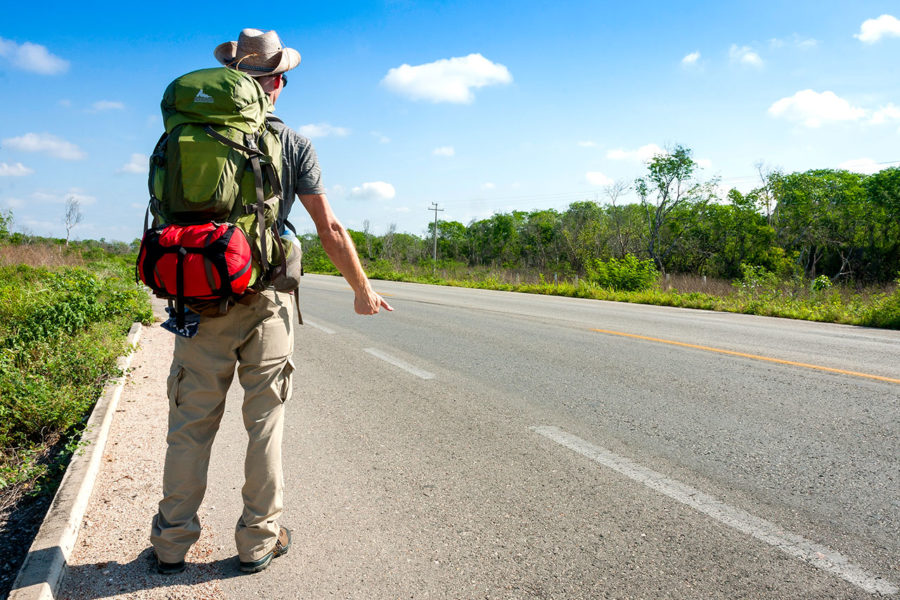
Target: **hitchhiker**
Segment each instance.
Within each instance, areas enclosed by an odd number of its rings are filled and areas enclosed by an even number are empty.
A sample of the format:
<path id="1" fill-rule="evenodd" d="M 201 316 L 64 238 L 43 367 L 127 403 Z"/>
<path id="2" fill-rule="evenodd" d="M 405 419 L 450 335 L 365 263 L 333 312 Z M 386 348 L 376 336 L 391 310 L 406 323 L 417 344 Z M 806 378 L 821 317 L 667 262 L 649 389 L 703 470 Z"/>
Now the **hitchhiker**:
<path id="1" fill-rule="evenodd" d="M 283 504 L 282 445 L 284 403 L 291 396 L 293 363 L 292 295 L 269 286 L 219 304 L 219 311 L 188 311 L 189 328 L 184 315 L 171 308 L 170 315 L 179 316 L 173 360 L 168 380 L 169 412 L 168 444 L 163 479 L 163 496 L 150 533 L 158 571 L 167 575 L 185 570 L 185 555 L 201 534 L 197 513 L 205 492 L 211 446 L 223 414 L 225 398 L 237 365 L 238 378 L 244 390 L 243 419 L 249 438 L 242 491 L 243 511 L 237 522 L 235 538 L 241 572 L 257 572 L 267 568 L 273 559 L 287 553 L 291 543 L 291 532 L 280 524 Z M 362 268 L 350 236 L 333 213 L 325 194 L 317 157 L 311 142 L 268 114 L 266 127 L 280 138 L 282 150 L 281 182 L 282 194 L 276 230 L 282 232 L 296 195 L 314 222 L 324 250 L 355 292 L 354 309 L 357 314 L 370 315 L 393 308 L 372 288 Z M 283 46 L 276 32 L 244 28 L 236 42 L 223 43 L 213 50 L 215 58 L 227 68 L 249 75 L 260 86 L 267 100 L 261 100 L 270 112 L 287 84 L 286 72 L 298 66 L 301 57 L 297 51 Z M 179 304 L 193 307 L 184 301 L 187 282 L 179 266 Z M 213 91 L 200 89 L 192 101 L 213 104 Z M 268 232 L 260 225 L 263 257 Z M 258 189 L 263 190 L 258 163 L 255 170 Z M 276 177 L 265 189 L 279 188 Z M 253 241 L 256 229 L 251 228 L 247 236 Z M 269 248 L 271 257 L 279 253 Z"/>

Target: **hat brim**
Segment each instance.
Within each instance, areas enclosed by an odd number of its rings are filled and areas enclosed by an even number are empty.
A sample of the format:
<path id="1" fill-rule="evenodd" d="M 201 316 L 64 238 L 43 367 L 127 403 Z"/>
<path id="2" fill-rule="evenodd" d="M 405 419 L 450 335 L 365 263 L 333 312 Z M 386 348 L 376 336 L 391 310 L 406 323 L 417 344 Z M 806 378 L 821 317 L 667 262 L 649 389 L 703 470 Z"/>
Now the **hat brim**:
<path id="1" fill-rule="evenodd" d="M 292 48 L 283 48 L 279 53 L 280 55 L 278 64 L 272 69 L 259 70 L 260 68 L 242 63 L 235 66 L 238 43 L 235 40 L 218 45 L 214 51 L 215 58 L 222 64 L 227 67 L 233 68 L 254 77 L 260 77 L 282 73 L 293 69 L 299 65 L 301 61 L 301 56 L 298 51 Z"/>

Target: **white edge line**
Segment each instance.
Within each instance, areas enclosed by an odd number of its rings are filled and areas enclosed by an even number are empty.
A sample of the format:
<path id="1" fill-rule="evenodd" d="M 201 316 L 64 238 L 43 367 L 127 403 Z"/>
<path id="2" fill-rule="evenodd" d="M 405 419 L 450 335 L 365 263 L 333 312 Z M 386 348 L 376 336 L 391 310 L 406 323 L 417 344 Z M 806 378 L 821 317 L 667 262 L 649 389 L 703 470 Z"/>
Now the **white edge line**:
<path id="1" fill-rule="evenodd" d="M 416 367 L 402 360 L 375 348 L 365 348 L 364 350 L 368 353 L 412 374 L 424 380 L 429 380 L 434 378 L 434 374 Z"/>
<path id="2" fill-rule="evenodd" d="M 335 331 L 325 326 L 316 323 L 305 318 L 304 323 L 306 325 L 308 325 L 321 331 L 329 335 L 334 335 Z"/>
<path id="3" fill-rule="evenodd" d="M 736 529 L 816 567 L 836 575 L 871 594 L 893 595 L 900 591 L 897 586 L 885 579 L 878 577 L 851 563 L 848 558 L 839 553 L 796 534 L 788 532 L 776 524 L 726 504 L 698 490 L 624 458 L 553 426 L 533 426 L 531 430 L 621 474 Z"/>

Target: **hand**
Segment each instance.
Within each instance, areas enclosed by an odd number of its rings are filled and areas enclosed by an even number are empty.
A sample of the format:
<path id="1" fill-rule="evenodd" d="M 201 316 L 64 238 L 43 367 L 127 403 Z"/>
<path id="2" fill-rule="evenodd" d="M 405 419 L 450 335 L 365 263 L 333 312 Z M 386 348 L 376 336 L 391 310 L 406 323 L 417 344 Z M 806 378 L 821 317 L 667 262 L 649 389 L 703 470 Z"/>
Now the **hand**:
<path id="1" fill-rule="evenodd" d="M 361 294 L 356 294 L 354 304 L 355 312 L 361 315 L 369 315 L 376 314 L 383 308 L 388 311 L 393 311 L 393 308 L 387 303 L 383 297 L 375 292 L 370 287 Z"/>

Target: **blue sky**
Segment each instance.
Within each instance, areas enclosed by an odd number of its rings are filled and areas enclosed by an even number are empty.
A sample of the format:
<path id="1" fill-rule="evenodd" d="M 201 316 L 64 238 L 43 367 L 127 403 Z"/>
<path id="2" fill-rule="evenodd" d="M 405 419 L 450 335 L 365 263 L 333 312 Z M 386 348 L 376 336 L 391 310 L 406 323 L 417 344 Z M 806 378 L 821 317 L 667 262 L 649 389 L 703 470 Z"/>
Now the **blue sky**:
<path id="1" fill-rule="evenodd" d="M 439 218 L 466 222 L 498 212 L 565 207 L 584 198 L 604 202 L 608 184 L 641 176 L 647 158 L 677 143 L 692 148 L 704 179 L 720 177 L 722 187 L 754 188 L 757 162 L 788 171 L 841 167 L 868 172 L 900 164 L 900 80 L 895 73 L 900 51 L 900 7 L 894 2 L 793 1 L 699 2 L 420 2 L 399 0 L 376 2 L 266 2 L 258 17 L 224 4 L 186 3 L 184 13 L 143 3 L 19 3 L 5 8 L 0 30 L 0 210 L 12 210 L 15 230 L 62 237 L 65 198 L 78 198 L 84 217 L 72 237 L 129 241 L 140 236 L 146 199 L 146 158 L 163 129 L 158 105 L 167 83 L 184 72 L 217 65 L 211 53 L 217 44 L 235 39 L 242 28 L 276 29 L 286 45 L 297 49 L 303 57 L 275 111 L 288 124 L 311 137 L 319 154 L 329 198 L 344 225 L 381 235 L 390 227 L 422 236 L 434 214 L 427 210 L 434 201 L 444 210 Z M 291 219 L 305 232 L 313 228 L 298 202 Z"/>

